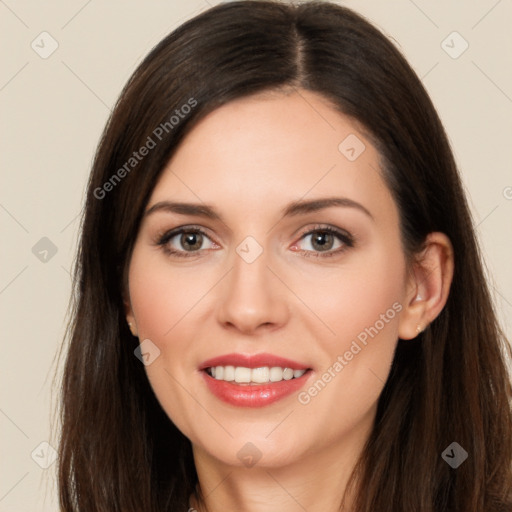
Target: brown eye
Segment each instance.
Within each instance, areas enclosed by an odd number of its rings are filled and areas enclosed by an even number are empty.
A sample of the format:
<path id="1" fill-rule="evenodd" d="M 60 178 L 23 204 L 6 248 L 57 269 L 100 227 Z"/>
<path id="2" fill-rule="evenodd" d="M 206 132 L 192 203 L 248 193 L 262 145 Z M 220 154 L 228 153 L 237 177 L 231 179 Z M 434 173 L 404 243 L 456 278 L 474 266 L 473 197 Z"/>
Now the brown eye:
<path id="1" fill-rule="evenodd" d="M 297 247 L 305 256 L 332 256 L 340 253 L 349 248 L 354 246 L 354 238 L 348 232 L 339 230 L 329 226 L 319 226 L 303 234 L 299 242 L 294 245 L 294 251 Z"/>
<path id="2" fill-rule="evenodd" d="M 210 249 L 215 248 L 215 244 L 211 240 L 200 228 L 180 228 L 169 231 L 158 240 L 158 245 L 162 246 L 163 250 L 167 253 L 174 256 L 184 256 L 182 257 L 192 256 L 204 249 Z"/>
<path id="3" fill-rule="evenodd" d="M 321 251 L 331 250 L 335 240 L 335 238 L 333 235 L 327 232 L 323 231 L 317 231 L 315 235 L 312 235 L 311 244 L 314 249 Z"/>
<path id="4" fill-rule="evenodd" d="M 180 238 L 180 243 L 183 248 L 188 251 L 200 250 L 203 241 L 203 237 L 201 233 L 194 232 L 192 233 L 183 233 Z"/>

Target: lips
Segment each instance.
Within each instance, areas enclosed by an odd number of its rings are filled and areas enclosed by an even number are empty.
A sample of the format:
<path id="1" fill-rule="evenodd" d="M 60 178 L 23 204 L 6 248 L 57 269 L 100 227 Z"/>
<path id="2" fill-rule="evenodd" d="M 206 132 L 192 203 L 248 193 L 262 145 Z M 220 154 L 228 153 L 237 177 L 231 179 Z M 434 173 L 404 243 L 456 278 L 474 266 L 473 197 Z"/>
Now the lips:
<path id="1" fill-rule="evenodd" d="M 311 374 L 311 368 L 304 364 L 290 359 L 270 354 L 263 353 L 254 355 L 236 354 L 229 354 L 213 358 L 203 362 L 199 368 L 206 385 L 210 392 L 219 399 L 229 404 L 240 407 L 262 407 L 273 403 L 288 396 L 303 387 Z M 288 376 L 292 374 L 287 370 L 285 379 L 274 382 L 269 381 L 262 384 L 249 383 L 247 380 L 240 382 L 219 379 L 219 375 L 215 378 L 215 369 L 220 367 L 225 368 L 233 368 L 237 370 L 243 368 L 250 373 L 250 369 L 293 369 L 294 378 Z"/>
<path id="2" fill-rule="evenodd" d="M 201 370 L 208 368 L 219 366 L 229 366 L 253 368 L 266 367 L 275 367 L 292 368 L 298 370 L 305 370 L 309 369 L 309 366 L 293 360 L 270 354 L 264 353 L 249 355 L 233 353 L 209 359 L 201 364 L 199 368 Z"/>

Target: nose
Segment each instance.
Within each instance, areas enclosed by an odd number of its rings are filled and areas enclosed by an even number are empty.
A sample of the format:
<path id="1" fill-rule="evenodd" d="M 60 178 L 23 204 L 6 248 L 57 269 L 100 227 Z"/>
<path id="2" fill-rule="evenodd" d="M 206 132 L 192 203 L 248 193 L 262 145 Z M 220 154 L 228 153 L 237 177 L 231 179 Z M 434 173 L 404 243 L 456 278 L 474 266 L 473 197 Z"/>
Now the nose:
<path id="1" fill-rule="evenodd" d="M 246 334 L 252 334 L 260 330 L 267 332 L 282 327 L 289 319 L 289 305 L 287 301 L 287 290 L 283 283 L 269 267 L 267 252 L 263 251 L 261 255 L 250 264 L 236 253 L 234 255 L 233 267 L 222 283 L 221 302 L 218 310 L 218 321 L 226 328 L 235 329 Z"/>

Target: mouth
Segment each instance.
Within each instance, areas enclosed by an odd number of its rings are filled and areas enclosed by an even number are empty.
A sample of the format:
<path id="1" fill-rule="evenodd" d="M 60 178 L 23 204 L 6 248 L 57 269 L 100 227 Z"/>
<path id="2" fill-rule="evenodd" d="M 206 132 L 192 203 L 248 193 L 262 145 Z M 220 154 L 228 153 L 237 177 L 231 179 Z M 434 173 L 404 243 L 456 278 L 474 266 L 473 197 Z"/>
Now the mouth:
<path id="1" fill-rule="evenodd" d="M 312 372 L 312 368 L 301 363 L 269 354 L 246 355 L 240 354 L 228 354 L 204 362 L 199 368 L 210 392 L 224 402 L 241 407 L 260 407 L 271 404 L 288 396 L 303 387 Z"/>
<path id="2" fill-rule="evenodd" d="M 279 382 L 300 378 L 305 374 L 307 370 L 284 367 L 265 367 L 251 368 L 239 366 L 226 365 L 228 366 L 222 366 L 210 367 L 205 370 L 208 375 L 215 379 L 240 385 L 255 385 Z"/>

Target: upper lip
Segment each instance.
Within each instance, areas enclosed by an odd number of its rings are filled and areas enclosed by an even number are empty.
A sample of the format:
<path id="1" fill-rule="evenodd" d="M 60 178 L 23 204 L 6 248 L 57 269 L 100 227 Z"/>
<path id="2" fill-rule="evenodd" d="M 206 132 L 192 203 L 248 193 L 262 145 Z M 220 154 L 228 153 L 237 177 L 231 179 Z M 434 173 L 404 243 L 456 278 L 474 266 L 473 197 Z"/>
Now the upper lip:
<path id="1" fill-rule="evenodd" d="M 253 368 L 268 367 L 275 367 L 290 368 L 298 370 L 306 370 L 310 368 L 309 366 L 290 359 L 267 353 L 251 354 L 232 353 L 215 357 L 207 360 L 202 363 L 198 369 L 203 370 L 207 368 L 218 366 L 229 366 Z"/>

